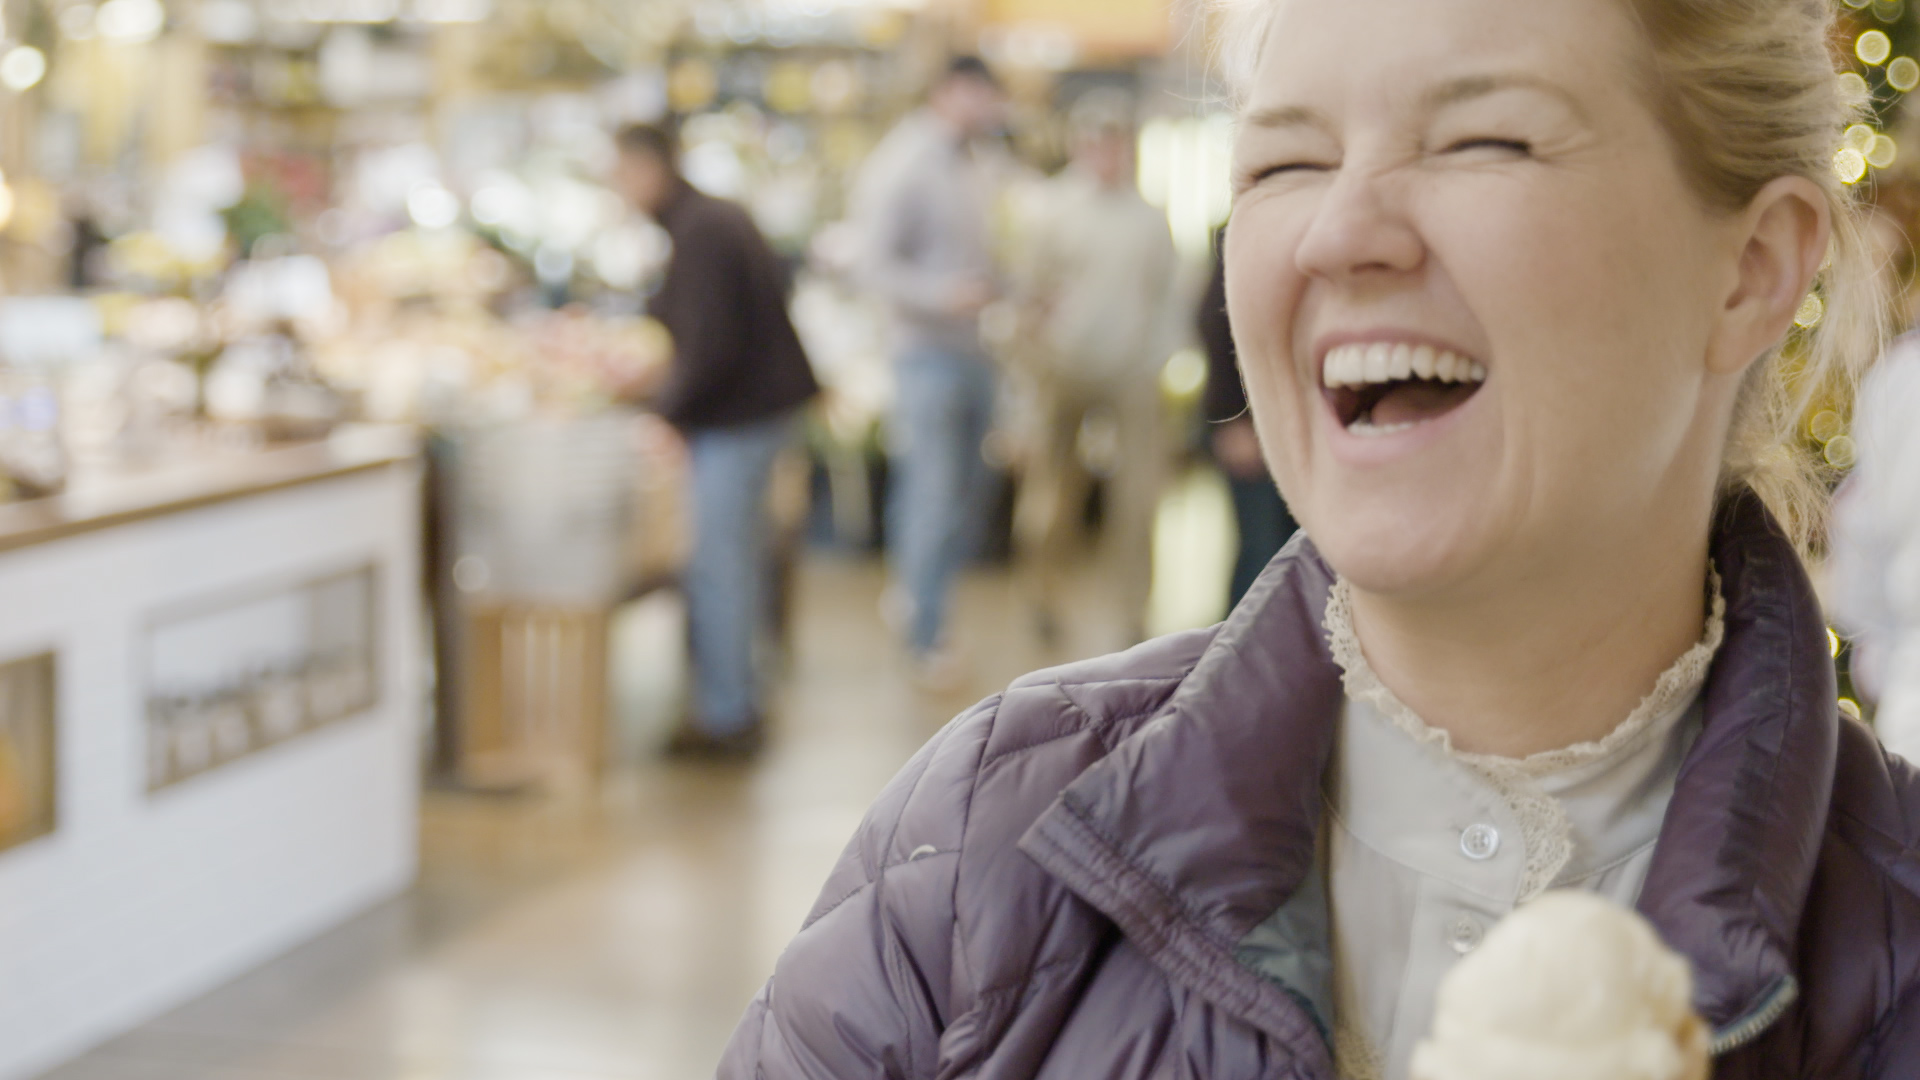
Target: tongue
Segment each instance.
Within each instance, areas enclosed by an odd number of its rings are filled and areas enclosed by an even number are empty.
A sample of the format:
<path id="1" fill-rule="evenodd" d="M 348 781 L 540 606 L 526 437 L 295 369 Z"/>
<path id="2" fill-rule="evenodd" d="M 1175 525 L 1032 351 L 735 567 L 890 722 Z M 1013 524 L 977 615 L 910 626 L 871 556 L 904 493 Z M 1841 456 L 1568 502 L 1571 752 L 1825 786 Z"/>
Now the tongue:
<path id="1" fill-rule="evenodd" d="M 1478 385 L 1416 380 L 1391 385 L 1372 407 L 1370 416 L 1373 426 L 1383 426 L 1420 422 L 1437 418 L 1462 404 L 1478 390 Z"/>

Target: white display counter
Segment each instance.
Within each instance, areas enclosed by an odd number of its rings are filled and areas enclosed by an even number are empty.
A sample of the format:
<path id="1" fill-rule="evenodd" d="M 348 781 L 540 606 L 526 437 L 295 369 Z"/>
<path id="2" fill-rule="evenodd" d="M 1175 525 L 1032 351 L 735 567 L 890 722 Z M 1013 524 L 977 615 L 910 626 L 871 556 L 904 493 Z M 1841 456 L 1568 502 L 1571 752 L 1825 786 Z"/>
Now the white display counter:
<path id="1" fill-rule="evenodd" d="M 133 475 L 81 477 L 65 497 L 0 507 L 0 962 L 0 1080 L 27 1078 L 251 968 L 404 888 L 414 875 L 422 716 L 419 461 L 410 435 L 385 429 L 348 432 L 324 443 L 186 463 Z"/>

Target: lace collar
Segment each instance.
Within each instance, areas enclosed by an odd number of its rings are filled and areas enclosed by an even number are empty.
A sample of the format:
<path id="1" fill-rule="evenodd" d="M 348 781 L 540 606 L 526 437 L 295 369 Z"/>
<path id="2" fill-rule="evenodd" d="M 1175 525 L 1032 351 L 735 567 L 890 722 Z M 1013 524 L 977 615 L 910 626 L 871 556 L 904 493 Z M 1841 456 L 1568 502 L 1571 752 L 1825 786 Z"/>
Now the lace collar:
<path id="1" fill-rule="evenodd" d="M 1369 704 L 1403 733 L 1484 778 L 1508 804 L 1521 824 L 1528 860 L 1518 899 L 1523 901 L 1551 887 L 1573 857 L 1572 829 L 1563 806 L 1543 787 L 1541 780 L 1586 767 L 1602 767 L 1631 753 L 1665 721 L 1682 711 L 1698 696 L 1724 637 L 1726 606 L 1717 569 L 1708 567 L 1709 613 L 1701 639 L 1661 675 L 1653 688 L 1623 722 L 1604 738 L 1522 758 L 1468 753 L 1454 749 L 1450 733 L 1427 724 L 1384 685 L 1365 658 L 1353 625 L 1352 586 L 1342 578 L 1333 584 L 1324 621 L 1333 657 L 1342 669 L 1347 697 Z"/>

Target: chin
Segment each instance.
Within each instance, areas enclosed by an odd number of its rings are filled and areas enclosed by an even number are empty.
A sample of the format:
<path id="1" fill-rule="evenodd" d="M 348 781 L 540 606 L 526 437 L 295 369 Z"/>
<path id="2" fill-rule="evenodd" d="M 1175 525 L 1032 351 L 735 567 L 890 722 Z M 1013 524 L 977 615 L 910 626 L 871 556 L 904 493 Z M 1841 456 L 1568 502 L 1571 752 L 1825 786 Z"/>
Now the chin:
<path id="1" fill-rule="evenodd" d="M 1316 547 L 1332 568 L 1359 590 L 1373 595 L 1412 598 L 1450 591 L 1473 576 L 1475 567 L 1484 560 L 1475 558 L 1475 552 L 1485 549 L 1484 525 L 1461 511 L 1461 504 L 1435 505 L 1435 499 L 1412 496 L 1371 506 L 1365 500 L 1341 498 L 1330 512 L 1316 515 L 1305 526 Z"/>

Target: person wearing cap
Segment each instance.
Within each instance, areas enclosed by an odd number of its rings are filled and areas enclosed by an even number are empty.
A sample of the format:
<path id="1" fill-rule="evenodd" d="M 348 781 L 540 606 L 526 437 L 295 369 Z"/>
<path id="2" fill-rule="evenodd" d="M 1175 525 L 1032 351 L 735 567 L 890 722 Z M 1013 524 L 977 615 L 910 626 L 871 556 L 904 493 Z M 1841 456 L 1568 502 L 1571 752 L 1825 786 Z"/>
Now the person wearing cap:
<path id="1" fill-rule="evenodd" d="M 889 603 L 923 683 L 939 688 L 957 680 L 957 665 L 946 628 L 950 585 L 974 548 L 979 525 L 987 515 L 988 478 L 980 450 L 991 425 L 996 392 L 993 364 L 980 336 L 980 316 L 1000 293 L 990 225 L 995 176 L 975 145 L 1001 124 L 1005 96 L 990 70 L 977 57 L 955 59 L 932 88 L 926 107 L 908 116 L 888 135 L 864 169 L 854 196 L 863 238 L 863 279 L 891 312 L 894 335 L 896 395 L 890 432 L 894 476 L 887 525 L 895 579 Z"/>
<path id="2" fill-rule="evenodd" d="M 1016 530 L 1030 577 L 1029 593 L 1043 640 L 1057 635 L 1061 580 L 1085 506 L 1091 477 L 1081 452 L 1082 434 L 1090 418 L 1105 417 L 1116 433 L 1107 477 L 1102 556 L 1118 598 L 1127 645 L 1142 640 L 1152 572 L 1151 543 L 1154 514 L 1165 479 L 1165 444 L 1158 377 L 1170 349 L 1167 299 L 1172 291 L 1175 255 L 1167 219 L 1143 200 L 1134 183 L 1135 104 L 1130 95 L 1112 87 L 1083 93 L 1069 113 L 1071 163 L 1033 199 L 1025 231 L 1022 296 L 1031 373 L 1039 392 L 1039 435 L 1016 510 Z"/>

